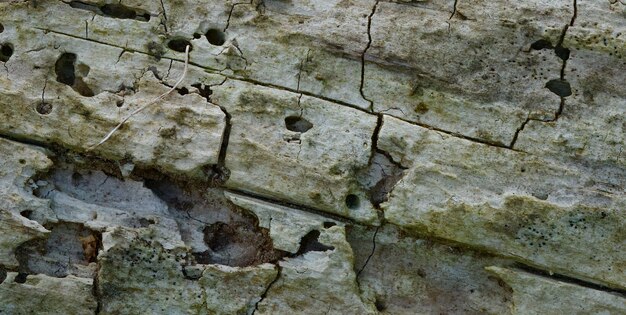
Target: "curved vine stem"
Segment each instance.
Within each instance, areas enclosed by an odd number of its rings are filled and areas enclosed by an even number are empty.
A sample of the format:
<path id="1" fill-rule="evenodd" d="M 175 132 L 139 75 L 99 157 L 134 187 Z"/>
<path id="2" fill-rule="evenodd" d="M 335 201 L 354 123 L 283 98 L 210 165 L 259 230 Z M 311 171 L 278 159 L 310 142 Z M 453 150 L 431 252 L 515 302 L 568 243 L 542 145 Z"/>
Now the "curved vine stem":
<path id="1" fill-rule="evenodd" d="M 149 106 L 163 99 L 177 88 L 182 82 L 186 76 L 188 67 L 189 57 L 189 51 L 190 47 L 188 44 L 185 49 L 185 60 L 183 73 L 177 82 L 166 92 L 160 95 L 151 101 L 140 107 L 132 112 L 127 116 L 115 127 L 98 143 L 92 146 L 87 149 L 89 151 L 101 145 L 110 139 L 115 132 L 126 122 L 133 116 L 140 112 Z"/>

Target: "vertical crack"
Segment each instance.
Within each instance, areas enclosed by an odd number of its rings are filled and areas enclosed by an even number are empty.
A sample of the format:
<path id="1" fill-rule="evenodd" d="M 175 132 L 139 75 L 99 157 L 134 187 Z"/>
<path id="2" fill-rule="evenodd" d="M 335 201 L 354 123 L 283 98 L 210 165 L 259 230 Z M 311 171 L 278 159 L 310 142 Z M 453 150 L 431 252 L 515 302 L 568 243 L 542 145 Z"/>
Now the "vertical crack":
<path id="1" fill-rule="evenodd" d="M 555 47 L 555 52 L 560 51 L 564 51 L 567 49 L 563 47 L 564 38 L 565 40 L 566 33 L 570 25 L 568 24 L 564 26 L 564 27 L 559 38 L 559 40 L 556 46 Z M 569 56 L 569 51 L 568 51 L 566 56 L 562 58 L 563 61 L 562 66 L 560 72 L 560 79 L 564 81 L 565 75 L 565 71 L 567 60 Z"/>
<path id="2" fill-rule="evenodd" d="M 560 80 L 565 82 L 565 72 L 570 51 L 566 48 L 562 46 L 565 39 L 566 34 L 570 26 L 574 25 L 577 14 L 577 0 L 573 0 L 573 13 L 569 24 L 565 25 L 562 32 L 558 43 L 555 48 L 555 52 L 561 57 L 563 61 L 560 73 Z M 553 122 L 557 121 L 563 112 L 565 105 L 565 96 L 560 96 L 560 102 L 559 107 L 555 113 L 554 118 L 549 122 Z M 559 50 L 561 53 L 560 55 Z"/>
<path id="3" fill-rule="evenodd" d="M 173 61 L 175 60 L 171 59 L 169 64 L 168 69 L 165 76 L 164 76 L 162 81 L 166 81 L 169 77 L 173 63 Z"/>
<path id="4" fill-rule="evenodd" d="M 230 170 L 226 166 L 226 161 L 227 152 L 230 136 L 232 125 L 231 121 L 232 117 L 228 112 L 225 107 L 215 103 L 211 102 L 211 104 L 218 106 L 225 115 L 225 126 L 222 137 L 222 140 L 219 152 L 217 164 L 211 166 L 207 171 L 211 184 L 215 186 L 220 186 L 224 184 L 228 179 L 230 175 Z M 223 84 L 229 79 L 225 78 L 221 83 L 208 87 L 218 86 Z M 208 98 L 207 101 L 211 101 Z"/>
<path id="5" fill-rule="evenodd" d="M 162 9 L 163 15 L 163 19 L 160 24 L 163 25 L 165 32 L 168 33 L 167 22 L 167 17 L 165 7 L 163 1 L 164 0 L 160 0 L 160 4 Z"/>
<path id="6" fill-rule="evenodd" d="M 371 150 L 370 163 L 372 163 L 375 154 L 378 150 L 378 142 L 379 134 L 383 124 L 383 114 L 379 114 L 378 113 L 377 118 L 376 126 L 373 132 L 371 139 L 372 146 Z"/>
<path id="7" fill-rule="evenodd" d="M 366 46 L 361 56 L 361 72 L 360 93 L 362 98 L 366 100 L 369 104 L 369 108 L 370 112 L 374 112 L 374 106 L 373 101 L 367 98 L 364 93 L 365 69 L 366 54 L 369 49 L 371 45 L 372 41 L 371 31 L 372 19 L 377 9 L 380 0 L 376 0 L 376 1 L 368 18 L 367 31 L 368 41 Z"/>
<path id="8" fill-rule="evenodd" d="M 577 15 L 577 0 L 573 0 L 573 13 L 569 23 L 564 26 L 561 33 L 557 45 L 553 48 L 558 57 L 562 59 L 562 64 L 559 77 L 560 82 L 567 83 L 568 88 L 570 87 L 566 80 L 565 72 L 567 65 L 567 61 L 569 58 L 570 50 L 563 45 L 569 27 L 574 25 Z M 550 119 L 544 120 L 528 117 L 526 119 L 516 130 L 514 134 L 511 142 L 508 148 L 513 149 L 517 141 L 520 134 L 531 120 L 538 121 L 546 123 L 555 122 L 560 118 L 565 108 L 566 96 L 559 95 L 560 99 L 559 106 L 554 113 L 554 117 Z"/>
<path id="9" fill-rule="evenodd" d="M 122 48 L 122 50 L 118 56 L 118 57 L 115 63 L 117 65 L 121 59 L 121 58 L 126 51 L 125 47 L 123 50 Z"/>
<path id="10" fill-rule="evenodd" d="M 231 172 L 226 168 L 225 162 L 230 135 L 232 125 L 231 120 L 232 117 L 224 107 L 218 105 L 222 111 L 225 115 L 225 126 L 222 138 L 222 142 L 219 153 L 217 165 L 213 168 L 214 174 L 211 180 L 213 184 L 220 185 L 226 182 Z"/>
<path id="11" fill-rule="evenodd" d="M 356 274 L 357 282 L 359 281 L 359 277 L 360 275 L 367 266 L 374 254 L 376 249 L 376 241 L 377 235 L 382 225 L 381 225 L 377 227 L 372 238 L 372 249 L 366 260 L 362 266 Z"/>
<path id="12" fill-rule="evenodd" d="M 303 68 L 305 63 L 309 61 L 309 57 L 310 55 L 311 49 L 308 49 L 305 57 L 302 61 L 301 59 L 299 71 L 297 78 L 297 83 L 296 92 L 300 93 L 298 97 L 297 104 L 300 110 L 300 117 L 302 117 L 303 113 L 303 109 L 301 106 L 301 99 L 303 95 L 304 94 L 300 92 L 300 86 Z"/>
<path id="13" fill-rule="evenodd" d="M 300 92 L 300 85 L 302 73 L 304 66 L 305 63 L 309 61 L 309 57 L 310 55 L 311 49 L 308 49 L 304 59 L 302 60 L 301 60 L 298 74 L 297 79 L 297 83 L 296 92 Z"/>
<path id="14" fill-rule="evenodd" d="M 279 279 L 281 275 L 282 271 L 282 268 L 277 262 L 276 266 L 278 271 L 276 277 L 270 283 L 262 294 L 260 299 L 255 304 L 254 310 L 253 310 L 252 314 L 255 314 L 258 309 L 259 304 L 266 298 L 268 293 L 272 287 Z"/>
<path id="15" fill-rule="evenodd" d="M 303 68 L 305 63 L 308 62 L 311 50 L 312 49 L 308 49 L 305 57 L 300 63 L 299 74 L 298 72 L 297 83 L 296 92 L 300 92 L 298 97 L 297 101 L 297 105 L 300 111 L 299 113 L 299 117 L 302 118 L 303 114 L 303 110 L 304 110 L 301 104 L 301 99 L 304 95 L 300 91 L 300 85 Z M 302 141 L 298 139 L 299 148 L 298 152 L 296 156 L 296 161 L 300 162 L 299 161 L 299 157 L 302 149 Z"/>
<path id="16" fill-rule="evenodd" d="M 577 17 L 577 0 L 573 0 L 573 15 L 570 22 L 570 26 L 573 26 Z"/>
<path id="17" fill-rule="evenodd" d="M 102 309 L 102 301 L 101 293 L 99 289 L 98 280 L 98 276 L 100 272 L 100 266 L 98 262 L 94 276 L 93 282 L 92 293 L 95 299 L 97 304 L 96 307 L 94 314 L 96 315 L 100 314 L 100 313 Z"/>
<path id="18" fill-rule="evenodd" d="M 516 143 L 519 136 L 520 132 L 524 130 L 525 127 L 531 119 L 530 116 L 530 112 L 527 117 L 520 127 L 517 128 L 513 136 L 512 140 L 509 145 L 508 148 L 513 149 L 515 144 Z"/>
<path id="19" fill-rule="evenodd" d="M 453 6 L 453 10 L 449 18 L 449 20 L 453 18 L 456 13 L 457 9 L 457 4 L 458 0 L 455 0 Z"/>
<path id="20" fill-rule="evenodd" d="M 225 28 L 224 26 L 223 32 L 226 32 L 229 27 L 231 18 L 234 10 L 237 5 L 246 4 L 252 5 L 253 4 L 253 0 L 249 1 L 251 2 L 241 2 L 235 3 L 231 6 L 226 23 Z"/>
<path id="21" fill-rule="evenodd" d="M 47 85 L 47 77 L 44 82 L 44 86 L 42 90 L 41 99 L 41 104 L 44 104 L 45 102 L 45 92 Z"/>

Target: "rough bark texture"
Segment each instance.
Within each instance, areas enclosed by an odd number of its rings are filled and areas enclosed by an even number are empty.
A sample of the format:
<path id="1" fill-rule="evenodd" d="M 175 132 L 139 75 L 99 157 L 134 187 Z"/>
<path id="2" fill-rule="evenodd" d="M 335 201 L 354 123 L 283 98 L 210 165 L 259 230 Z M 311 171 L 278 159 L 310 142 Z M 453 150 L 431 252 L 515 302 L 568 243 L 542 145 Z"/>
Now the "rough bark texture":
<path id="1" fill-rule="evenodd" d="M 619 0 L 394 0 L 108 1 L 33 0 L 0 2 L 0 280 L 0 314 L 619 314 L 626 313 L 626 16 L 626 2 Z M 91 150 L 125 116 L 171 88 L 183 74 L 186 46 L 190 46 L 189 69 L 180 86 L 170 95 L 129 119 L 107 142 Z"/>

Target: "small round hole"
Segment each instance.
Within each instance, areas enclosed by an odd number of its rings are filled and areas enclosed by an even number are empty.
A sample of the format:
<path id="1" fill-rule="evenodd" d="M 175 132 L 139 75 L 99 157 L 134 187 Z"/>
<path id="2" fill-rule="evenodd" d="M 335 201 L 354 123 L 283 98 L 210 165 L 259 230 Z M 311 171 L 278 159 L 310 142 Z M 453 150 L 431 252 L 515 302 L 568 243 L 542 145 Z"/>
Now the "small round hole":
<path id="1" fill-rule="evenodd" d="M 346 196 L 345 203 L 348 208 L 353 210 L 358 208 L 360 204 L 360 202 L 359 197 L 353 194 L 350 194 Z"/>
<path id="2" fill-rule="evenodd" d="M 124 104 L 124 100 L 117 100 L 116 102 L 116 106 L 119 108 L 123 106 Z"/>
<path id="3" fill-rule="evenodd" d="M 194 39 L 197 39 L 201 38 L 202 35 L 199 33 L 194 33 L 193 36 Z"/>
<path id="4" fill-rule="evenodd" d="M 182 88 L 178 88 L 177 91 L 180 95 L 185 95 L 189 94 L 189 90 L 185 87 L 180 87 Z"/>
<path id="5" fill-rule="evenodd" d="M 285 118 L 285 125 L 287 129 L 291 131 L 303 133 L 313 128 L 313 124 L 301 117 L 295 116 L 289 116 Z"/>
<path id="6" fill-rule="evenodd" d="M 21 215 L 26 218 L 29 219 L 31 219 L 31 216 L 33 212 L 32 210 L 24 210 L 20 212 L 20 216 Z"/>
<path id="7" fill-rule="evenodd" d="M 0 47 L 0 61 L 5 62 L 6 62 L 9 60 L 13 53 L 13 48 L 11 44 L 2 44 Z"/>
<path id="8" fill-rule="evenodd" d="M 21 284 L 25 283 L 27 278 L 28 274 L 24 273 L 18 273 L 18 275 L 14 278 L 14 282 L 16 283 L 20 283 Z"/>
<path id="9" fill-rule="evenodd" d="M 224 44 L 226 40 L 225 33 L 222 31 L 218 29 L 209 29 L 205 34 L 206 37 L 209 43 L 216 46 L 220 46 Z"/>
<path id="10" fill-rule="evenodd" d="M 39 103 L 36 107 L 36 110 L 39 114 L 44 115 L 50 114 L 51 113 L 53 108 L 52 104 L 44 102 L 41 102 L 43 103 Z"/>
<path id="11" fill-rule="evenodd" d="M 181 38 L 177 38 L 170 40 L 167 45 L 168 48 L 178 52 L 182 52 L 184 53 L 186 49 L 186 46 L 190 46 L 189 49 L 190 52 L 193 48 L 191 44 L 187 39 Z"/>

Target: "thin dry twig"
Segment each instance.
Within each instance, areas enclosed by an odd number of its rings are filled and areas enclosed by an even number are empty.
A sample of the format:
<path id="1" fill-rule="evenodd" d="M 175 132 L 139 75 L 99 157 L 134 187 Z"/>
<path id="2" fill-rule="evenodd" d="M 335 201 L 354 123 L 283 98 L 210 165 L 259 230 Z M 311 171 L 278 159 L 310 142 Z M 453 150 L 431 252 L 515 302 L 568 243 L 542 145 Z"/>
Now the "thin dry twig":
<path id="1" fill-rule="evenodd" d="M 187 73 L 189 58 L 189 51 L 190 47 L 188 44 L 185 49 L 185 60 L 183 73 L 178 81 L 166 92 L 162 94 L 146 104 L 140 107 L 131 113 L 126 117 L 115 127 L 98 143 L 92 146 L 87 149 L 88 151 L 92 150 L 105 142 L 110 139 L 113 134 L 127 121 L 133 116 L 146 108 L 151 105 L 163 99 L 177 88 L 184 79 Z"/>

